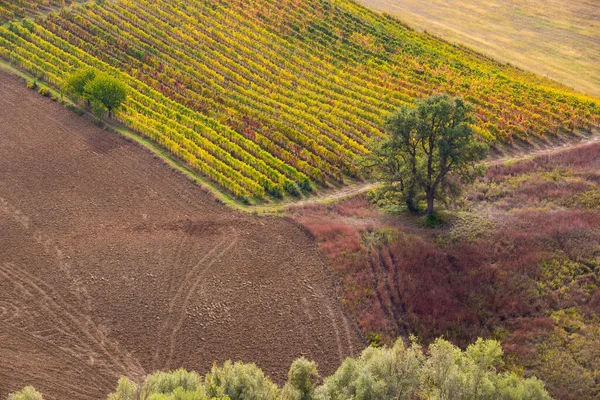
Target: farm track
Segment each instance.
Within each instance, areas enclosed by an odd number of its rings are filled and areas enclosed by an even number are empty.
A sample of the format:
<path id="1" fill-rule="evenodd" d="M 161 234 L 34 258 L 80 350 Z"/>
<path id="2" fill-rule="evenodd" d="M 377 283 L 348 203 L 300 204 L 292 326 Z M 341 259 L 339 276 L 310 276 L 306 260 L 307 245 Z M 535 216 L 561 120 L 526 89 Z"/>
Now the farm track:
<path id="1" fill-rule="evenodd" d="M 527 159 L 538 156 L 554 154 L 574 147 L 583 146 L 600 141 L 600 130 L 596 129 L 588 136 L 577 134 L 570 136 L 564 136 L 556 138 L 554 142 L 550 141 L 533 145 L 526 145 L 521 147 L 505 148 L 506 153 L 490 157 L 486 162 L 490 166 Z M 380 186 L 378 182 L 365 181 L 329 191 L 324 193 L 293 202 L 284 203 L 275 205 L 257 206 L 245 207 L 250 210 L 260 210 L 264 211 L 273 210 L 280 210 L 291 207 L 300 207 L 312 204 L 325 203 L 331 203 L 349 198 L 367 192 Z"/>
<path id="2" fill-rule="evenodd" d="M 254 362 L 278 382 L 284 381 L 291 361 L 301 355 L 318 361 L 321 373 L 330 374 L 344 356 L 354 354 L 364 346 L 356 327 L 347 321 L 327 264 L 317 246 L 301 228 L 284 218 L 258 217 L 232 210 L 136 145 L 97 128 L 54 103 L 24 88 L 15 76 L 0 71 L 0 344 L 0 397 L 29 383 L 44 393 L 46 399 L 101 399 L 115 387 L 118 377 L 125 374 L 137 379 L 157 369 L 184 367 L 204 372 L 214 363 L 230 359 Z"/>

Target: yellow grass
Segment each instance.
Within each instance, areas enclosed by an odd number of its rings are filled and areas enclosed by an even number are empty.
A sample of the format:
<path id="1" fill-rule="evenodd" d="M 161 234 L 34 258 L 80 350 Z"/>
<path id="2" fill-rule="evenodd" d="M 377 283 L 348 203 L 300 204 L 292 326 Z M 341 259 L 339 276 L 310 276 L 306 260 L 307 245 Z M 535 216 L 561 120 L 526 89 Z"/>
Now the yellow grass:
<path id="1" fill-rule="evenodd" d="M 358 0 L 367 6 L 393 15 L 415 27 L 433 33 L 449 40 L 466 45 L 504 62 L 508 62 L 527 70 L 553 79 L 587 94 L 600 97 L 600 0 L 394 0 Z"/>

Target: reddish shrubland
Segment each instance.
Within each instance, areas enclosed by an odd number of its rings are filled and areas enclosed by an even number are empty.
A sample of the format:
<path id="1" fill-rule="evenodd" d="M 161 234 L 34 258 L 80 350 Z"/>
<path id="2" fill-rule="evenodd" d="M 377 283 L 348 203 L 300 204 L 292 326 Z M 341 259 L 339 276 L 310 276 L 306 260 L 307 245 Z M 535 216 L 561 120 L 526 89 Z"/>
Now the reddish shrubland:
<path id="1" fill-rule="evenodd" d="M 292 211 L 293 216 L 312 233 L 329 259 L 342 289 L 343 300 L 368 338 L 389 341 L 399 335 L 416 334 L 426 343 L 441 335 L 460 345 L 465 345 L 478 337 L 500 338 L 510 359 L 509 368 L 519 366 L 547 381 L 552 393 L 559 398 L 590 399 L 600 395 L 600 335 L 596 335 L 600 318 L 600 181 L 596 171 L 600 166 L 600 144 L 594 144 L 505 165 L 492 166 L 485 177 L 470 188 L 461 207 L 445 212 L 446 225 L 437 229 L 426 229 L 419 224 L 419 217 L 383 215 L 364 198 L 354 198 L 338 204 L 311 206 Z M 556 374 L 557 365 L 581 371 L 575 383 L 565 383 L 568 373 Z"/>

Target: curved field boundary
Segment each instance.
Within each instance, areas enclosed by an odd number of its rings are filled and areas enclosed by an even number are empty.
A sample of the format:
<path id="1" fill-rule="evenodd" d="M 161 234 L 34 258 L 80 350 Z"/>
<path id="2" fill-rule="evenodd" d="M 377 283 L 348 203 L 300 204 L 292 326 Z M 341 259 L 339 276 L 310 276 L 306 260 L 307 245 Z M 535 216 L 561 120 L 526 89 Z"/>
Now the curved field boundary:
<path id="1" fill-rule="evenodd" d="M 214 197 L 164 166 L 156 157 L 118 136 L 111 135 L 65 109 L 25 88 L 14 76 L 0 70 L 0 120 L 6 129 L 0 130 L 0 224 L 3 234 L 0 243 L 0 345 L 0 398 L 31 383 L 52 400 L 75 398 L 85 400 L 101 399 L 114 388 L 120 375 L 138 377 L 156 369 L 183 367 L 204 372 L 215 362 L 220 363 L 228 359 L 255 362 L 278 383 L 284 382 L 291 362 L 302 355 L 318 361 L 321 373 L 332 373 L 344 356 L 353 355 L 365 344 L 356 326 L 346 317 L 327 263 L 314 241 L 299 227 L 285 218 L 266 216 L 258 218 L 217 203 Z"/>
<path id="2" fill-rule="evenodd" d="M 42 19 L 0 28 L 0 50 L 4 59 L 54 85 L 61 85 L 68 71 L 89 66 L 113 74 L 130 87 L 130 96 L 116 115 L 116 119 L 184 161 L 191 168 L 242 202 L 260 204 L 316 187 L 330 188 L 343 183 L 347 176 L 361 178 L 355 160 L 369 150 L 364 147 L 370 138 L 382 135 L 381 120 L 386 113 L 428 94 L 443 92 L 463 97 L 476 105 L 474 129 L 492 143 L 509 143 L 597 126 L 597 100 L 580 95 L 542 79 L 536 79 L 468 50 L 454 47 L 441 40 L 411 30 L 398 21 L 367 10 L 350 1 L 311 0 L 301 5 L 270 0 L 249 0 L 247 7 L 234 3 L 195 2 L 186 6 L 181 3 L 120 0 L 99 5 L 93 2 Z"/>
<path id="3" fill-rule="evenodd" d="M 178 159 L 157 144 L 132 131 L 125 126 L 117 122 L 108 120 L 104 122 L 108 131 L 123 137 L 135 143 L 154 154 L 168 166 L 177 171 L 193 182 L 209 192 L 214 196 L 216 200 L 236 210 L 252 213 L 267 214 L 279 214 L 291 207 L 320 203 L 324 204 L 338 201 L 364 193 L 379 186 L 377 182 L 359 181 L 348 184 L 342 187 L 328 190 L 322 190 L 317 194 L 305 196 L 298 198 L 287 196 L 281 201 L 256 205 L 244 205 L 222 190 L 218 186 L 187 167 L 182 160 Z M 600 130 L 594 128 L 591 135 L 575 135 L 558 137 L 563 141 L 539 143 L 536 147 L 526 143 L 522 148 L 506 146 L 500 149 L 499 154 L 495 156 L 490 156 L 489 165 L 515 161 L 529 157 L 559 151 L 589 142 L 600 140 Z M 24 79 L 34 81 L 34 77 L 27 73 L 14 67 L 5 61 L 0 59 L 0 68 Z M 38 86 L 46 88 L 55 96 L 59 97 L 61 93 L 52 86 L 42 82 L 38 82 Z M 94 119 L 94 115 L 88 114 L 88 118 Z"/>

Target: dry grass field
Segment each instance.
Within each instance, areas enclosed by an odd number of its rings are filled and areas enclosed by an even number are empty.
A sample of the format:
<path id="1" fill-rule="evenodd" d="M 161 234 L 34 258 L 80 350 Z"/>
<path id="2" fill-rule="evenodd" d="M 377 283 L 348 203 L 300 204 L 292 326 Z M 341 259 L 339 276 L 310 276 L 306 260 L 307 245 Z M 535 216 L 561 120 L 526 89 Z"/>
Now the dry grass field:
<path id="1" fill-rule="evenodd" d="M 230 359 L 254 362 L 278 382 L 284 380 L 291 361 L 302 355 L 318 361 L 321 372 L 330 374 L 343 358 L 364 346 L 356 329 L 346 322 L 328 267 L 317 246 L 299 226 L 281 217 L 260 217 L 231 210 L 136 145 L 100 129 L 65 108 L 26 89 L 16 77 L 0 72 L 0 398 L 30 383 L 51 400 L 104 398 L 122 375 L 137 379 L 157 369 L 186 368 L 205 372 L 214 363 Z"/>
<path id="2" fill-rule="evenodd" d="M 448 40 L 464 44 L 504 62 L 509 62 L 522 68 L 553 79 L 593 96 L 600 96 L 600 3 L 596 0 L 488 0 L 484 1 L 468 0 L 358 0 L 367 6 L 393 15 L 417 28 L 426 30 Z"/>

